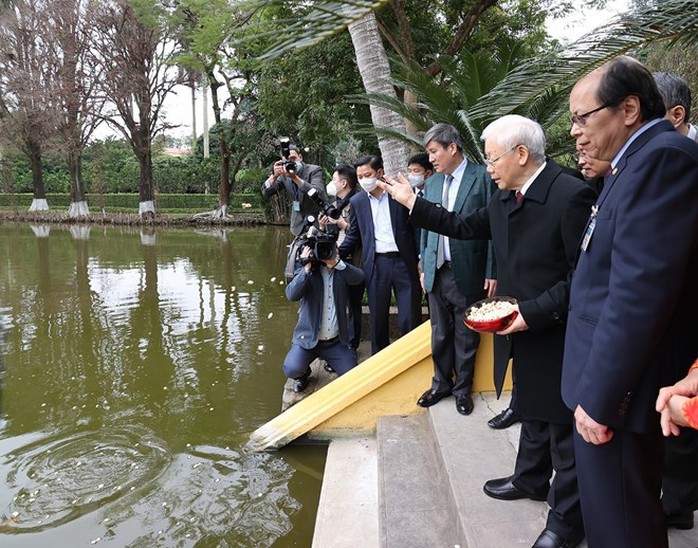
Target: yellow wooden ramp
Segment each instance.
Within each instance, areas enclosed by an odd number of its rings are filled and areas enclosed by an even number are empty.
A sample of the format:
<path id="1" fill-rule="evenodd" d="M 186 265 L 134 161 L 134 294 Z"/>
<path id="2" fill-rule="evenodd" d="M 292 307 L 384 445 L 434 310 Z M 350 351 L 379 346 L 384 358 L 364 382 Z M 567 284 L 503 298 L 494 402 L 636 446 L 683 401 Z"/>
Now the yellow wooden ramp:
<path id="1" fill-rule="evenodd" d="M 431 323 L 427 321 L 380 352 L 369 358 L 345 374 L 291 407 L 252 433 L 248 447 L 254 451 L 277 449 L 306 433 L 314 439 L 330 439 L 343 436 L 361 435 L 375 431 L 377 417 L 385 415 L 405 415 L 424 412 L 416 403 L 417 399 L 431 384 L 433 369 L 431 354 Z M 476 365 L 473 392 L 493 390 L 492 373 L 492 336 L 485 334 L 481 338 Z"/>

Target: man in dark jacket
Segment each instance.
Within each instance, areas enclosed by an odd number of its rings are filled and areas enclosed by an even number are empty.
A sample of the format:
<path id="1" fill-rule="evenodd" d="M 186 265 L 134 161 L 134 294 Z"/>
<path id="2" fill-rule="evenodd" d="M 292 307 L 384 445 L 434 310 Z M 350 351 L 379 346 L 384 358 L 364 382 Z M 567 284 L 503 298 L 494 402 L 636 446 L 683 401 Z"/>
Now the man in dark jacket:
<path id="1" fill-rule="evenodd" d="M 401 180 L 386 188 L 396 200 L 411 208 L 411 223 L 456 239 L 491 239 L 494 247 L 499 294 L 516 298 L 519 315 L 511 326 L 495 336 L 495 385 L 500 393 L 509 359 L 513 357 L 518 393 L 517 407 L 523 418 L 519 449 L 513 476 L 487 481 L 483 489 L 488 496 L 504 500 L 526 498 L 549 501 L 550 507 L 546 527 L 533 544 L 533 548 L 573 548 L 584 536 L 574 460 L 572 414 L 562 401 L 560 387 L 564 337 L 569 294 L 568 276 L 574 264 L 579 241 L 596 196 L 596 192 L 578 179 L 565 174 L 557 164 L 545 158 L 545 136 L 539 124 L 520 116 L 505 116 L 490 124 L 484 131 L 487 170 L 499 189 L 486 207 L 465 215 L 459 215 L 422 199 L 417 199 Z M 556 473 L 550 486 L 551 463 Z"/>
<path id="2" fill-rule="evenodd" d="M 350 347 L 351 335 L 349 313 L 349 286 L 362 284 L 364 276 L 360 269 L 339 259 L 335 256 L 325 260 L 307 261 L 312 250 L 308 245 L 302 249 L 295 276 L 286 289 L 286 297 L 292 301 L 301 300 L 299 318 L 293 334 L 292 347 L 285 359 L 283 366 L 286 377 L 295 379 L 293 391 L 300 392 L 306 388 L 311 372 L 309 365 L 317 358 L 323 359 L 339 375 L 343 375 L 357 364 L 356 355 Z"/>
<path id="3" fill-rule="evenodd" d="M 287 160 L 283 158 L 274 164 L 273 172 L 262 185 L 261 190 L 264 197 L 268 198 L 281 191 L 285 191 L 291 201 L 290 229 L 294 236 L 298 236 L 303 228 L 307 216 L 312 215 L 316 216 L 320 210 L 319 206 L 307 195 L 310 190 L 315 189 L 318 195 L 323 201 L 327 201 L 326 193 L 322 178 L 322 169 L 316 165 L 304 163 L 301 151 L 296 145 L 290 144 Z"/>

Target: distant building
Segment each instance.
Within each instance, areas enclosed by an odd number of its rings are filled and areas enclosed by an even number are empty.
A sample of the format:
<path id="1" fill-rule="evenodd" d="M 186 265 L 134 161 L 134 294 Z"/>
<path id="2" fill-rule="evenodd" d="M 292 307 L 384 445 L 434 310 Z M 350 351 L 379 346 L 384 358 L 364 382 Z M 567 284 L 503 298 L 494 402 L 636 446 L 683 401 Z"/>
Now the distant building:
<path id="1" fill-rule="evenodd" d="M 166 147 L 163 151 L 165 155 L 172 157 L 180 157 L 189 156 L 193 153 L 191 147 Z"/>

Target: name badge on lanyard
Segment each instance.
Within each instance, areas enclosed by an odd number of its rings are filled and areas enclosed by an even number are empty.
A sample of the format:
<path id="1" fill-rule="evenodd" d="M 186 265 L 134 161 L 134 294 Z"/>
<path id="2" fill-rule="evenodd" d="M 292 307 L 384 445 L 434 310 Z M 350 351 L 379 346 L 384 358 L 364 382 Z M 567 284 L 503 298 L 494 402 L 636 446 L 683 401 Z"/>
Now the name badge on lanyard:
<path id="1" fill-rule="evenodd" d="M 591 213 L 583 239 L 581 245 L 581 251 L 586 252 L 593 233 L 596 225 L 596 219 L 599 209 L 597 205 L 593 205 L 591 209 Z"/>

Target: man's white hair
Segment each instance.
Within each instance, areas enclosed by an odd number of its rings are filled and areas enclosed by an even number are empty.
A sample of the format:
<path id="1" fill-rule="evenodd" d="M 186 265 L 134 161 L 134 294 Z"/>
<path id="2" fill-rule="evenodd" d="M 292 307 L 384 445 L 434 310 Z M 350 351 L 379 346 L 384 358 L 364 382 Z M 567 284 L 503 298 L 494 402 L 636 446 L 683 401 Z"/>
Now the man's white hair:
<path id="1" fill-rule="evenodd" d="M 538 164 L 542 164 L 545 160 L 545 148 L 546 144 L 544 131 L 538 123 L 528 118 L 518 115 L 505 115 L 489 124 L 483 131 L 480 139 L 484 141 L 491 139 L 498 143 L 503 149 L 508 150 L 513 148 L 518 145 L 524 145 L 528 149 L 533 161 Z"/>

